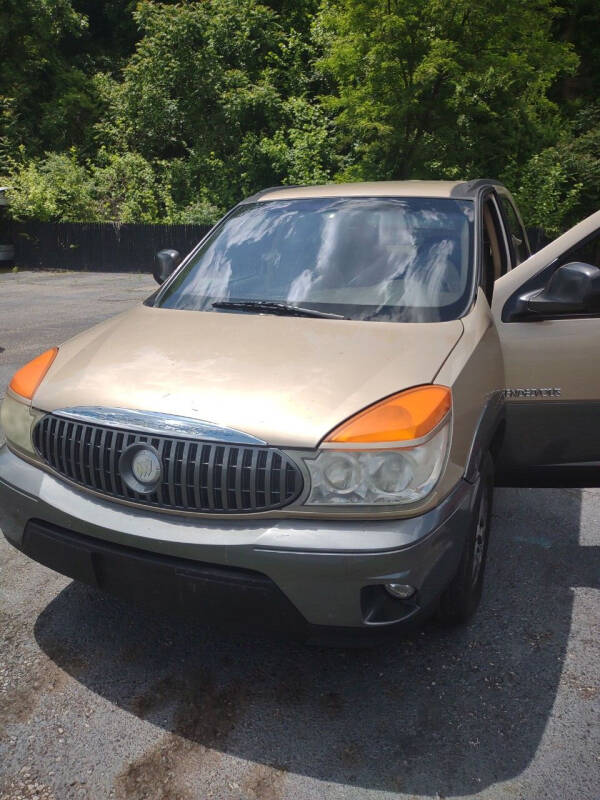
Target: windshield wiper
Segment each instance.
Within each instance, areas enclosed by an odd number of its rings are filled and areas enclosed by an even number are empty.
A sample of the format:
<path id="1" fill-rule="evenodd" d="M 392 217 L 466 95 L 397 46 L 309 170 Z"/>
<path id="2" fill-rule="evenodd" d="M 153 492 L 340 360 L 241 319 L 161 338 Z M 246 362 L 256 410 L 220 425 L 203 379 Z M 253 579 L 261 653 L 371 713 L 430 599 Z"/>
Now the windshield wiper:
<path id="1" fill-rule="evenodd" d="M 268 313 L 285 316 L 312 317 L 318 318 L 347 319 L 345 316 L 333 313 L 325 312 L 281 302 L 274 301 L 252 300 L 236 301 L 222 300 L 212 303 L 212 308 L 217 308 L 248 311 L 254 311 Z"/>

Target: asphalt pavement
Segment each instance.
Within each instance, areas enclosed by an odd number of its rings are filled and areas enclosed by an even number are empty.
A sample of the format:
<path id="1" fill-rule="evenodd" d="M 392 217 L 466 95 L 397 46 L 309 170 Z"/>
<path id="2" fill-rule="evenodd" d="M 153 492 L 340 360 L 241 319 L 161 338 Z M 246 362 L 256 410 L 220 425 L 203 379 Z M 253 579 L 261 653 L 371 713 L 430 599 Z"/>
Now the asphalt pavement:
<path id="1" fill-rule="evenodd" d="M 451 632 L 433 624 L 405 639 L 371 650 L 318 649 L 243 633 L 216 630 L 134 609 L 35 564 L 0 539 L 0 800 L 54 800 L 118 798 L 130 800 L 331 800 L 475 797 L 532 800 L 600 800 L 600 490 L 497 490 L 484 598 L 473 624 Z M 151 293 L 156 284 L 146 275 L 20 272 L 0 275 L 0 398 L 14 371 L 32 357 L 106 317 L 121 312 Z"/>

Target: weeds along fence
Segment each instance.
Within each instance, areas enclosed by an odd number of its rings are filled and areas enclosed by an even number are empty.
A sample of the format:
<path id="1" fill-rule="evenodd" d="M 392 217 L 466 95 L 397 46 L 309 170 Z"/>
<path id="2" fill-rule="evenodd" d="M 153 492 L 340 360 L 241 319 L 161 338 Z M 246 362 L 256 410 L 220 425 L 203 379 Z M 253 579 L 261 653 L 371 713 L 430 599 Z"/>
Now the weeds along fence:
<path id="1" fill-rule="evenodd" d="M 111 223 L 55 223 L 28 221 L 9 223 L 9 235 L 15 248 L 14 265 L 20 268 L 37 269 L 61 269 L 103 272 L 152 272 L 156 251 L 165 248 L 173 248 L 185 255 L 199 242 L 211 227 L 207 225 L 115 224 Z"/>

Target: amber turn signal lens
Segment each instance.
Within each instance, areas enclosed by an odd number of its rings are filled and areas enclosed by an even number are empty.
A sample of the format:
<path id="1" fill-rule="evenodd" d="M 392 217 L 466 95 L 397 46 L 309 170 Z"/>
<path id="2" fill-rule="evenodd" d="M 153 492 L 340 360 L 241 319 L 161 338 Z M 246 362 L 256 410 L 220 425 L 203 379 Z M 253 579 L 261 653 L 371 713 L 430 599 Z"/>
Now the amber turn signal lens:
<path id="1" fill-rule="evenodd" d="M 13 377 L 9 386 L 12 391 L 26 399 L 31 400 L 32 398 L 58 353 L 58 348 L 55 347 L 48 350 L 34 359 L 17 371 Z"/>
<path id="2" fill-rule="evenodd" d="M 443 386 L 428 385 L 415 388 L 394 395 L 367 408 L 333 430 L 324 440 L 329 443 L 385 443 L 418 439 L 430 433 L 446 415 L 451 407 L 451 390 Z"/>

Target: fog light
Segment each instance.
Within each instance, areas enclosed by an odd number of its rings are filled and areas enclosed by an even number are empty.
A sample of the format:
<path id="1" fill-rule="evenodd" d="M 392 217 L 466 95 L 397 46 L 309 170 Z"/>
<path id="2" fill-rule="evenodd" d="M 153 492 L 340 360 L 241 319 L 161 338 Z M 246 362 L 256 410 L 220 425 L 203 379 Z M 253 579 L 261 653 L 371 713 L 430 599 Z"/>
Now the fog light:
<path id="1" fill-rule="evenodd" d="M 383 584 L 388 593 L 392 596 L 396 598 L 405 600 L 411 597 L 416 591 L 414 587 L 410 585 L 395 583 Z"/>

